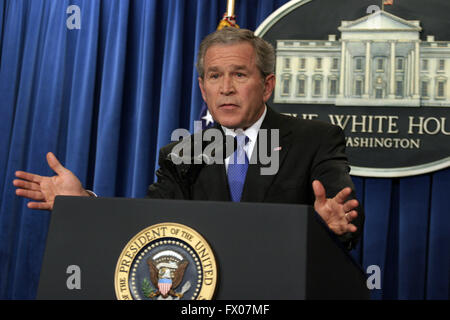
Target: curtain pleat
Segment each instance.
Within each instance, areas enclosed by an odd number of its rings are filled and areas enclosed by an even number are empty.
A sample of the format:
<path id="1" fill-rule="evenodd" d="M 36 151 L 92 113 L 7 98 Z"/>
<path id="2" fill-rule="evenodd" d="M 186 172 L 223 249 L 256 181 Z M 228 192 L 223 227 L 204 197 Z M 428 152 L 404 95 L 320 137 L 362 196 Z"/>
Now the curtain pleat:
<path id="1" fill-rule="evenodd" d="M 62 160 L 66 166 L 76 174 L 84 185 L 92 190 L 92 170 L 89 170 L 91 147 L 96 138 L 94 134 L 96 126 L 98 107 L 95 103 L 96 75 L 96 70 L 99 63 L 97 59 L 99 52 L 99 46 L 98 42 L 99 36 L 101 10 L 99 1 L 86 1 L 83 9 L 91 14 L 82 16 L 82 29 L 66 33 L 68 46 L 66 53 L 66 75 L 64 87 L 64 104 L 68 106 L 67 129 L 59 132 L 65 135 L 61 140 L 58 146 L 57 154 L 64 156 Z"/>
<path id="2" fill-rule="evenodd" d="M 226 8 L 226 2 L 221 0 L 119 0 L 5 0 L 0 2 L 0 287 L 0 299 L 33 299 L 36 294 L 50 216 L 47 212 L 26 209 L 26 201 L 16 196 L 12 183 L 15 170 L 31 171 L 43 175 L 54 175 L 45 160 L 46 152 L 53 151 L 64 165 L 79 177 L 84 186 L 102 196 L 119 197 L 143 197 L 149 184 L 154 180 L 159 148 L 170 142 L 170 133 L 177 128 L 193 129 L 193 121 L 198 119 L 202 104 L 195 66 L 196 53 L 201 40 L 215 29 Z M 448 204 L 450 185 L 450 168 L 430 174 L 402 179 L 384 179 L 353 177 L 357 196 L 366 213 L 365 229 L 358 246 L 350 253 L 365 271 L 371 265 L 380 266 L 382 287 L 371 291 L 373 299 L 448 299 L 450 280 L 450 218 Z M 255 30 L 263 20 L 288 0 L 250 0 L 237 2 L 236 13 L 241 27 Z M 79 5 L 81 12 L 81 29 L 70 30 L 66 26 L 68 5 Z"/>
<path id="3" fill-rule="evenodd" d="M 398 274 L 399 288 L 398 299 L 424 299 L 425 295 L 425 269 L 427 257 L 427 247 L 429 211 L 431 182 L 430 175 L 400 179 L 399 224 L 399 246 L 398 269 L 403 271 Z M 410 281 L 415 278 L 418 281 Z"/>
<path id="4" fill-rule="evenodd" d="M 95 154 L 94 179 L 93 184 L 95 191 L 105 196 L 112 196 L 115 194 L 116 178 L 119 154 L 119 141 L 121 127 L 123 88 L 126 53 L 127 35 L 129 1 L 102 1 L 104 13 L 101 18 L 100 49 L 102 64 L 99 68 L 100 75 L 98 77 L 99 81 L 98 85 L 99 93 L 98 110 L 97 143 Z"/>
<path id="5" fill-rule="evenodd" d="M 363 269 L 365 270 L 372 265 L 378 265 L 383 272 L 386 269 L 386 259 L 388 252 L 388 242 L 389 220 L 390 215 L 392 182 L 388 179 L 366 179 L 365 184 L 364 202 L 365 218 L 365 227 L 362 239 L 364 252 L 362 262 Z M 377 299 L 382 298 L 382 290 L 372 290 L 372 298 Z M 385 273 L 382 272 L 382 284 Z"/>
<path id="6" fill-rule="evenodd" d="M 447 169 L 431 174 L 432 179 L 431 194 L 431 205 L 428 229 L 428 251 L 426 269 L 426 298 L 431 299 L 444 299 L 448 300 L 450 297 L 450 212 L 449 208 L 450 188 L 450 169 Z"/>
<path id="7" fill-rule="evenodd" d="M 157 133 L 150 123 L 158 121 L 152 110 L 152 98 L 158 94 L 154 91 L 154 82 L 159 80 L 154 79 L 155 70 L 154 63 L 155 57 L 158 53 L 154 46 L 154 38 L 157 28 L 157 9 L 156 2 L 142 1 L 131 3 L 135 6 L 130 12 L 130 25 L 128 33 L 127 64 L 125 70 L 125 75 L 123 107 L 120 141 L 120 153 L 122 157 L 119 163 L 117 176 L 118 180 L 116 192 L 118 196 L 144 197 L 148 182 L 154 175 L 143 174 L 153 172 L 153 156 L 157 151 L 156 147 L 150 142 L 155 140 Z"/>
<path id="8" fill-rule="evenodd" d="M 157 146 L 158 150 L 168 142 L 172 131 L 177 128 L 182 127 L 180 121 L 182 109 L 180 98 L 181 89 L 181 77 L 179 76 L 182 71 L 183 35 L 184 2 L 175 0 L 169 0 L 164 2 L 167 11 L 173 14 L 169 14 L 167 24 L 163 35 L 162 48 L 164 53 L 162 62 L 161 85 L 158 123 Z M 159 159 L 155 156 L 155 163 Z"/>

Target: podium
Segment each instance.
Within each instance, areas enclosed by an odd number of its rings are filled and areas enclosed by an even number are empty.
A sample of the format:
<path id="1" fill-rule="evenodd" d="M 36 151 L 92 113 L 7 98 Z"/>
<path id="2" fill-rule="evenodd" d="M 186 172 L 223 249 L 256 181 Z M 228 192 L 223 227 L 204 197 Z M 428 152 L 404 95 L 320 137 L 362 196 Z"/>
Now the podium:
<path id="1" fill-rule="evenodd" d="M 217 283 L 213 299 L 234 300 L 353 299 L 369 299 L 369 292 L 366 286 L 366 277 L 363 271 L 340 245 L 336 237 L 331 233 L 311 207 L 301 205 L 254 203 L 111 198 L 57 197 L 52 215 L 42 267 L 37 299 L 116 299 L 114 279 L 119 257 L 132 238 L 144 229 L 152 225 L 169 222 L 185 225 L 198 232 L 207 242 L 213 251 L 217 267 Z M 79 268 L 79 288 L 67 286 L 73 265 Z"/>

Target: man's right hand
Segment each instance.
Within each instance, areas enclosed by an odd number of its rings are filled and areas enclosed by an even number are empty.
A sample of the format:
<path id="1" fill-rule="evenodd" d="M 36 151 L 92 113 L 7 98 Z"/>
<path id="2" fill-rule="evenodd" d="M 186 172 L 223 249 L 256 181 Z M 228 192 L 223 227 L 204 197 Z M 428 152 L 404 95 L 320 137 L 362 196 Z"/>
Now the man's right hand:
<path id="1" fill-rule="evenodd" d="M 80 196 L 89 196 L 89 195 L 82 186 L 80 180 L 69 170 L 62 166 L 53 153 L 49 152 L 47 155 L 47 160 L 48 164 L 53 171 L 55 171 L 56 175 L 52 177 L 41 176 L 36 174 L 20 171 L 15 172 L 17 179 L 12 182 L 17 188 L 15 194 L 35 201 L 28 202 L 28 208 L 46 210 L 52 210 L 54 202 L 55 196 L 59 195 Z"/>

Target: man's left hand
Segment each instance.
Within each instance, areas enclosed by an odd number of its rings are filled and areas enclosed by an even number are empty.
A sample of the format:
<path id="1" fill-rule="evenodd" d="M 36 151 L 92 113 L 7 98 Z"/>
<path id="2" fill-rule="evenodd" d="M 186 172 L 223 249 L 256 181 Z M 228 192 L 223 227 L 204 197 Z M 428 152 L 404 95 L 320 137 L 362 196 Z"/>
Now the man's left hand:
<path id="1" fill-rule="evenodd" d="M 315 197 L 314 207 L 315 211 L 319 214 L 333 232 L 338 235 L 342 235 L 349 232 L 356 232 L 357 227 L 351 223 L 358 215 L 357 211 L 355 209 L 359 204 L 356 199 L 346 200 L 352 191 L 350 187 L 343 188 L 334 198 L 326 198 L 326 192 L 324 187 L 320 181 L 314 180 L 312 184 Z"/>

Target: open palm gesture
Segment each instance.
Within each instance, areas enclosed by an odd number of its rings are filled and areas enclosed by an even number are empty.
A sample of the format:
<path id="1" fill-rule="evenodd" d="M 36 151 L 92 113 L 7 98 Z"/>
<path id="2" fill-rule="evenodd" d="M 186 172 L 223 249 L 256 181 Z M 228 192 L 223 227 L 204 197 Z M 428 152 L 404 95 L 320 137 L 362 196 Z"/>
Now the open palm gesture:
<path id="1" fill-rule="evenodd" d="M 357 227 L 351 223 L 358 215 L 357 211 L 355 209 L 359 204 L 357 200 L 355 199 L 346 200 L 351 193 L 351 188 L 347 187 L 338 192 L 334 198 L 326 198 L 326 192 L 324 187 L 320 181 L 316 180 L 312 184 L 315 197 L 314 209 L 322 218 L 328 226 L 335 234 L 340 235 L 350 232 L 357 232 Z"/>
<path id="2" fill-rule="evenodd" d="M 49 210 L 53 209 L 54 200 L 57 195 L 84 196 L 89 196 L 82 186 L 80 180 L 69 170 L 62 166 L 53 153 L 49 152 L 47 155 L 47 161 L 49 166 L 56 174 L 55 176 L 49 177 L 22 171 L 18 171 L 15 173 L 17 178 L 12 183 L 17 187 L 16 192 L 17 195 L 34 200 L 28 203 L 28 208 L 34 209 Z"/>

